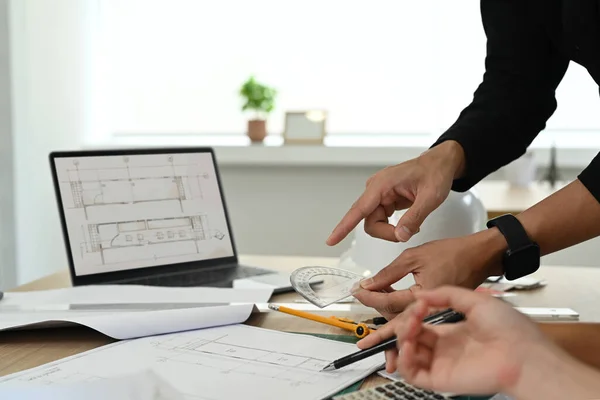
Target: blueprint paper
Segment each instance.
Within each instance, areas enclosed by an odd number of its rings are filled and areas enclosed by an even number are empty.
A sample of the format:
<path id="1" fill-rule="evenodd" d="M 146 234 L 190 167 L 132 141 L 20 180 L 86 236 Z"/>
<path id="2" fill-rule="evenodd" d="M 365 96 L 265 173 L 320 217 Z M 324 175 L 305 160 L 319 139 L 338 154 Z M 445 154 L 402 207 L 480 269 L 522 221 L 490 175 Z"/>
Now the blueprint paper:
<path id="1" fill-rule="evenodd" d="M 89 327 L 115 339 L 127 339 L 199 329 L 217 326 L 241 323 L 248 319 L 254 308 L 253 304 L 233 305 L 160 310 L 154 311 L 112 312 L 43 311 L 35 312 L 8 312 L 0 313 L 0 331 L 21 328 L 33 328 L 53 326 L 68 324 L 76 324 Z"/>
<path id="2" fill-rule="evenodd" d="M 188 304 L 199 303 L 251 303 L 268 301 L 274 289 L 257 288 L 251 289 L 242 289 L 203 287 L 160 287 L 137 285 L 87 285 L 76 287 L 38 291 L 6 293 L 4 298 L 0 302 L 0 312 L 7 307 L 26 306 L 71 305 L 144 304 L 171 303 L 184 303 Z"/>
<path id="3" fill-rule="evenodd" d="M 24 385 L 20 383 L 13 384 L 9 382 L 0 388 L 0 399 L 37 400 L 41 399 L 48 400 L 107 400 L 185 400 L 184 396 L 163 379 L 152 371 L 143 371 L 139 373 L 104 379 L 96 379 L 92 378 L 73 383 L 58 383 L 51 385 Z M 66 381 L 72 381 L 75 377 L 69 376 Z"/>
<path id="4" fill-rule="evenodd" d="M 4 388 L 16 385 L 48 386 L 93 380 L 104 380 L 145 370 L 149 368 L 181 393 L 188 400 L 270 399 L 305 400 L 327 398 L 376 371 L 384 365 L 384 354 L 378 354 L 337 371 L 321 372 L 322 368 L 330 362 L 357 350 L 356 345 L 309 336 L 287 333 L 242 325 L 227 326 L 120 342 L 105 346 L 39 367 L 0 378 L 0 395 Z"/>

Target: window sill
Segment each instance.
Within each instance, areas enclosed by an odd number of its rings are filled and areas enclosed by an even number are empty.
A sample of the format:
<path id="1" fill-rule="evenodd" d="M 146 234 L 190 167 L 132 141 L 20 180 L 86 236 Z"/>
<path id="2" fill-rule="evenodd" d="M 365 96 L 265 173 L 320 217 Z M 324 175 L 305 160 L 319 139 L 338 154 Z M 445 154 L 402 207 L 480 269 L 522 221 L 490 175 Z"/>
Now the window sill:
<path id="1" fill-rule="evenodd" d="M 382 135 L 328 136 L 323 145 L 284 144 L 280 136 L 268 136 L 263 143 L 253 144 L 245 135 L 164 135 L 148 134 L 140 135 L 115 136 L 109 140 L 84 143 L 84 149 L 141 147 L 206 146 L 213 147 L 220 165 L 241 166 L 348 166 L 383 167 L 401 162 L 415 157 L 428 149 L 435 139 L 428 135 Z M 581 169 L 588 165 L 597 154 L 600 147 L 600 135 L 596 134 L 592 137 L 587 134 L 578 138 L 571 135 L 555 140 L 557 147 L 557 162 L 560 168 L 574 168 Z M 544 166 L 549 163 L 550 157 L 551 137 L 537 138 L 530 147 L 538 165 Z"/>

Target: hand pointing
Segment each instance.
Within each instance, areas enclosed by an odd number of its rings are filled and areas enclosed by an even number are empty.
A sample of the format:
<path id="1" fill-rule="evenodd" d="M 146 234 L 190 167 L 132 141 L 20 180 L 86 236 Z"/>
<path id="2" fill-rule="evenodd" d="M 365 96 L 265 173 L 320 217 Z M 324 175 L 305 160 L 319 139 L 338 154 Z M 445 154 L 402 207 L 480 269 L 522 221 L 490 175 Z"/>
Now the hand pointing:
<path id="1" fill-rule="evenodd" d="M 425 152 L 419 157 L 379 171 L 367 181 L 365 190 L 340 221 L 327 240 L 327 244 L 331 246 L 339 243 L 364 219 L 365 232 L 374 237 L 395 242 L 406 242 L 419 231 L 421 225 L 430 213 L 436 209 L 448 196 L 454 179 L 463 173 L 464 153 L 459 143 L 447 141 Z M 391 225 L 388 220 L 396 210 L 408 209 L 401 218 L 396 226 Z"/>

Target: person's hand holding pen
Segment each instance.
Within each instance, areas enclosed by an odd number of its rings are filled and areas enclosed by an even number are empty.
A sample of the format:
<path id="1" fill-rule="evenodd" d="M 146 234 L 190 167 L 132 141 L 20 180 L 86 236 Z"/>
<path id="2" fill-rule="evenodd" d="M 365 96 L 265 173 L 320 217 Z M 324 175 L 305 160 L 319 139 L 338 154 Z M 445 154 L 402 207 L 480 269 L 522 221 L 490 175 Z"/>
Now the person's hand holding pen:
<path id="1" fill-rule="evenodd" d="M 420 291 L 414 294 L 417 299 L 405 312 L 357 343 L 360 349 L 367 349 L 394 336 L 397 338 L 397 349 L 386 350 L 386 371 L 391 372 L 397 371 L 408 383 L 435 391 L 468 394 L 472 395 L 502 393 L 521 399 L 596 398 L 600 393 L 600 381 L 597 373 L 574 359 L 547 339 L 529 318 L 515 310 L 508 304 L 487 295 L 456 287 L 444 287 L 429 291 Z M 465 321 L 454 324 L 431 325 L 422 323 L 430 308 L 450 308 L 465 315 Z"/>

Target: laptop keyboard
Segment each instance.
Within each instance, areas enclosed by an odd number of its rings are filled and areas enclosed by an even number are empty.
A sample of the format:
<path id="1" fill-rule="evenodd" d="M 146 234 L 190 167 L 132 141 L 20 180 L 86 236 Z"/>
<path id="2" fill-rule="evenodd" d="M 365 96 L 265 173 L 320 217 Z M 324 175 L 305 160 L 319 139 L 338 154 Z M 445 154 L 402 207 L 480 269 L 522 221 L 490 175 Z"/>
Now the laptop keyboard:
<path id="1" fill-rule="evenodd" d="M 138 284 L 152 286 L 179 287 L 209 286 L 220 287 L 230 287 L 233 280 L 272 273 L 272 271 L 256 267 L 240 266 L 235 267 L 212 269 L 204 269 L 197 271 L 178 274 L 164 275 L 125 281 L 120 281 L 123 283 Z"/>

